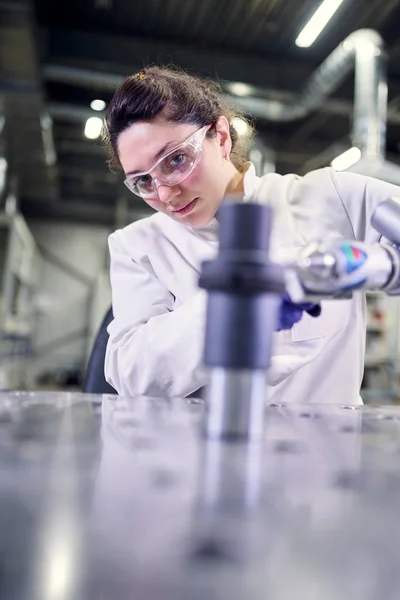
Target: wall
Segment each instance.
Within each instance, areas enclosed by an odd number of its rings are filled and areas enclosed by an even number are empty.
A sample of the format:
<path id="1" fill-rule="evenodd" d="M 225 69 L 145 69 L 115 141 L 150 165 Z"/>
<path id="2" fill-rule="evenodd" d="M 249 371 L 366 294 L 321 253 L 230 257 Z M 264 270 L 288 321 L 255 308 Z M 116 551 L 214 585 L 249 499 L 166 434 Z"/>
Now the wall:
<path id="1" fill-rule="evenodd" d="M 110 231 L 105 227 L 76 224 L 64 224 L 44 222 L 31 222 L 30 227 L 42 252 L 43 262 L 39 296 L 37 300 L 38 308 L 37 329 L 34 339 L 35 354 L 34 369 L 37 375 L 82 367 L 86 364 L 89 340 L 96 325 L 92 313 L 99 277 L 102 279 L 102 305 L 107 303 L 108 286 L 104 282 L 104 273 L 108 271 L 108 254 L 107 239 Z M 101 318 L 98 314 L 97 321 Z"/>

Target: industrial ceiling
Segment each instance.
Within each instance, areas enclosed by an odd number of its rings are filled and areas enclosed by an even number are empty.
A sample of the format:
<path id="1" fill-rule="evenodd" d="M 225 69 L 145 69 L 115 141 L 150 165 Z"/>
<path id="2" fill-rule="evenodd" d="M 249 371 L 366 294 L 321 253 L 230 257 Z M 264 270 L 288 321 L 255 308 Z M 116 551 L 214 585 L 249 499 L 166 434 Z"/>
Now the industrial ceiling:
<path id="1" fill-rule="evenodd" d="M 176 64 L 193 72 L 217 78 L 228 92 L 235 91 L 234 83 L 247 84 L 247 94 L 266 99 L 293 100 L 317 67 L 350 33 L 362 28 L 372 28 L 383 36 L 388 55 L 389 112 L 386 153 L 391 162 L 400 164 L 400 34 L 400 0 L 344 0 L 337 13 L 313 45 L 308 48 L 296 47 L 295 38 L 320 0 L 105 0 L 70 0 L 64 3 L 45 0 L 0 0 L 0 115 L 4 116 L 0 147 L 8 162 L 8 189 L 15 189 L 26 218 L 58 219 L 114 225 L 127 217 L 136 218 L 146 214 L 146 205 L 123 188 L 122 177 L 108 171 L 100 141 L 86 139 L 83 132 L 87 118 L 95 115 L 89 104 L 96 98 L 109 102 L 118 81 L 149 63 Z M 306 116 L 290 122 L 274 122 L 260 115 L 256 119 L 257 136 L 273 150 L 277 172 L 302 172 L 328 164 L 339 150 L 348 147 L 351 127 L 354 74 L 349 73 L 344 82 L 322 105 Z"/>

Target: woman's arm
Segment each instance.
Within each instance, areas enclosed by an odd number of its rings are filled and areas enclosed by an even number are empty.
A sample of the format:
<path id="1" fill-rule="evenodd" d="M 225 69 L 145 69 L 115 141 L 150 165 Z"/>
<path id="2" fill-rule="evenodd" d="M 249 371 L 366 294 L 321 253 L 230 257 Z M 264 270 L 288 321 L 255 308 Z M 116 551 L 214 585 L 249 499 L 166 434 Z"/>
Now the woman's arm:
<path id="1" fill-rule="evenodd" d="M 152 271 L 151 265 L 140 265 L 134 262 L 116 235 L 112 234 L 109 241 L 111 260 L 111 278 L 114 319 L 108 329 L 110 335 L 107 348 L 105 364 L 105 375 L 108 382 L 122 395 L 186 396 L 197 390 L 206 383 L 206 374 L 202 366 L 203 341 L 205 325 L 206 296 L 203 290 L 174 310 L 175 298 L 161 283 Z"/>

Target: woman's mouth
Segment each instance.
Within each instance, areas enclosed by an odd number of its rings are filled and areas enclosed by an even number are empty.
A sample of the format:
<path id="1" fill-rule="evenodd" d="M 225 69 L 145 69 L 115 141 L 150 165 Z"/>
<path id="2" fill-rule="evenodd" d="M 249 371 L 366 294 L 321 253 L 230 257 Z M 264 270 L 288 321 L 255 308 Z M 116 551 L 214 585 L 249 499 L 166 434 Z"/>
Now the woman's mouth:
<path id="1" fill-rule="evenodd" d="M 173 211 L 174 214 L 182 216 L 188 214 L 195 206 L 197 204 L 198 198 L 196 198 L 188 204 L 183 207 L 183 208 L 176 210 Z"/>

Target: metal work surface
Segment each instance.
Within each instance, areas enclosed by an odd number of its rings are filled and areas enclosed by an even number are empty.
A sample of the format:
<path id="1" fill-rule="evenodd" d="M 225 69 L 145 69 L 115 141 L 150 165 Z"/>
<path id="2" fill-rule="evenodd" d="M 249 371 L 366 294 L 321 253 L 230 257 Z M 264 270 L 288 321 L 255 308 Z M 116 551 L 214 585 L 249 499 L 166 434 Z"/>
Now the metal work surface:
<path id="1" fill-rule="evenodd" d="M 209 599 L 290 600 L 296 598 L 311 600 L 398 600 L 400 577 L 398 566 L 400 551 L 400 407 L 267 406 L 263 442 L 251 445 L 204 440 L 202 402 L 194 400 L 131 399 L 64 394 L 12 393 L 0 395 L 0 598 L 10 600 L 160 599 L 165 600 Z"/>

